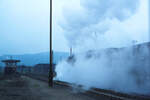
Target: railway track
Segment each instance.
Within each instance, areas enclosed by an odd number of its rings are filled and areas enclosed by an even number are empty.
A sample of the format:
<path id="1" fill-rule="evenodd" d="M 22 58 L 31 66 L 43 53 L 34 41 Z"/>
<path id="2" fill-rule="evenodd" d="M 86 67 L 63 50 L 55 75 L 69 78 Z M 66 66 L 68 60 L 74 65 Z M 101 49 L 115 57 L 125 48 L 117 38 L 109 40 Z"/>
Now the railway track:
<path id="1" fill-rule="evenodd" d="M 133 95 L 126 94 L 122 93 L 109 90 L 100 89 L 96 88 L 93 88 L 87 91 L 84 91 L 84 94 L 87 95 L 97 97 L 102 97 L 103 95 L 103 98 L 107 98 L 109 100 L 150 100 L 150 97 L 149 96 Z M 40 75 L 30 74 L 24 74 L 24 75 L 34 79 L 39 80 L 44 82 L 48 82 L 48 77 Z M 72 88 L 73 84 L 68 83 L 66 82 L 58 81 L 54 81 L 54 84 L 63 86 L 64 87 L 68 88 Z M 78 86 L 78 88 L 80 88 L 83 86 Z"/>

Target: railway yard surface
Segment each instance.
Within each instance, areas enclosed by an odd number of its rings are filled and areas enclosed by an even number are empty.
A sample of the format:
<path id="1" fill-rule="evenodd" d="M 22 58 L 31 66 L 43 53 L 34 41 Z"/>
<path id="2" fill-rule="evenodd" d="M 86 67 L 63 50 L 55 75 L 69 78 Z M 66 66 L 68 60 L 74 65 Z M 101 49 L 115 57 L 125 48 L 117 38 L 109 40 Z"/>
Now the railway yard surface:
<path id="1" fill-rule="evenodd" d="M 53 88 L 48 87 L 47 83 L 24 76 L 20 76 L 22 77 L 9 77 L 1 78 L 0 83 L 0 100 L 109 100 L 102 98 L 104 99 L 97 98 L 93 96 L 93 97 L 87 95 L 83 93 L 79 93 L 72 90 L 68 88 L 62 86 L 56 85 L 55 84 Z"/>
<path id="2" fill-rule="evenodd" d="M 98 92 L 90 91 L 86 92 L 81 89 L 75 89 L 69 86 L 64 85 L 55 83 L 53 88 L 50 88 L 47 83 L 46 81 L 43 81 L 39 79 L 27 76 L 21 75 L 23 76 L 17 76 L 13 77 L 7 76 L 1 76 L 0 79 L 0 100 L 150 100 L 150 99 L 139 98 L 135 98 L 135 97 L 130 98 L 127 96 L 118 94 L 112 95 L 115 93 L 111 94 L 108 94 L 107 91 L 102 91 Z"/>

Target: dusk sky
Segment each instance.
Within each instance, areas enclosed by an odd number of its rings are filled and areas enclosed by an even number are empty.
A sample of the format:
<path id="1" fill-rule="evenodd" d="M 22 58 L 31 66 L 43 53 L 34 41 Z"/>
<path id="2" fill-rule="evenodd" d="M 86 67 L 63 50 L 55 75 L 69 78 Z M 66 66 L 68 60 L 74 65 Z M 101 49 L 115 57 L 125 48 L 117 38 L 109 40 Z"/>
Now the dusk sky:
<path id="1" fill-rule="evenodd" d="M 109 11 L 102 6 L 103 4 L 110 5 L 104 0 L 53 0 L 53 49 L 56 51 L 69 51 L 69 47 L 73 47 L 79 49 L 81 46 L 81 49 L 86 48 L 91 48 L 95 49 L 95 45 L 97 45 L 103 41 L 103 43 L 96 49 L 105 48 L 105 44 L 108 47 L 119 47 L 129 45 L 134 39 L 139 43 L 148 41 L 148 0 L 133 0 L 133 2 L 130 0 L 120 0 L 122 4 L 117 4 L 117 2 L 114 2 L 115 7 L 110 6 Z M 49 0 L 0 0 L 0 55 L 5 54 L 14 54 L 35 53 L 49 51 Z M 109 2 L 114 1 L 112 0 L 108 0 Z M 95 5 L 99 3 L 101 5 Z M 95 34 L 95 36 L 92 35 Z"/>

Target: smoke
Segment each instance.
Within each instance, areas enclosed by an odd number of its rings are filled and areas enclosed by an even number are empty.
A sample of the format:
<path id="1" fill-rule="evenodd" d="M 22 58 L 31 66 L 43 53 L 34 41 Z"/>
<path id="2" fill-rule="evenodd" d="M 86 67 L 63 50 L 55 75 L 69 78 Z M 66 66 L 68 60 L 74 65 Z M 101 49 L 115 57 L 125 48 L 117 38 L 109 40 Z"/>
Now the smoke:
<path id="1" fill-rule="evenodd" d="M 66 62 L 66 61 L 59 63 L 56 68 L 57 74 L 57 79 L 71 83 L 74 83 L 78 85 L 83 85 L 84 87 L 82 88 L 87 89 L 88 89 L 93 87 L 112 90 L 128 93 L 149 94 L 150 90 L 150 84 L 149 86 L 150 81 L 150 77 L 149 64 L 150 66 L 149 60 L 150 50 L 146 44 L 141 45 L 143 46 L 137 46 L 125 48 L 117 49 L 114 48 L 110 49 L 111 48 L 98 51 L 90 51 L 85 53 L 77 54 L 76 55 L 74 59 L 76 60 L 74 60 Z"/>
<path id="2" fill-rule="evenodd" d="M 108 38 L 107 34 L 109 34 L 109 39 L 110 38 L 112 37 L 110 35 L 116 33 L 117 35 L 120 34 L 124 35 L 126 32 L 123 28 L 122 21 L 124 21 L 126 20 L 134 14 L 137 10 L 139 4 L 139 0 L 115 0 L 107 0 L 107 2 L 104 0 L 77 0 L 75 4 L 75 0 L 72 0 L 72 1 L 65 5 L 63 11 L 64 20 L 61 23 L 60 21 L 60 25 L 64 30 L 65 36 L 67 37 L 70 46 L 79 46 L 84 44 L 85 46 L 85 48 L 89 40 L 90 42 L 89 47 L 94 44 L 95 44 L 95 39 L 96 37 L 99 42 L 103 42 L 101 41 L 107 42 L 108 40 L 104 40 L 102 39 L 106 37 Z M 122 29 L 120 28 L 119 32 L 117 32 L 111 27 L 119 27 L 121 24 Z M 111 43 L 107 43 L 108 46 L 109 44 L 109 47 L 113 44 Z M 126 37 L 128 40 L 129 36 L 127 34 Z M 76 5 L 77 6 L 73 8 L 74 5 Z M 115 36 L 113 39 L 116 38 Z M 118 31 L 119 28 L 117 28 Z M 127 42 L 129 40 L 125 41 Z M 112 43 L 114 44 L 116 45 L 115 43 Z M 104 46 L 99 46 L 102 47 Z"/>
<path id="3" fill-rule="evenodd" d="M 91 0 L 81 0 L 81 4 L 85 7 L 86 7 L 87 10 L 90 15 L 92 15 L 92 17 L 96 16 L 96 19 L 92 21 L 94 22 L 97 22 L 97 19 L 102 20 L 104 20 L 101 18 L 116 18 L 120 20 L 123 20 L 127 18 L 131 15 L 136 11 L 137 5 L 139 1 L 135 0 L 119 0 L 121 1 L 114 0 L 116 1 L 112 0 L 107 0 L 107 2 L 104 0 L 94 0 L 94 2 Z"/>
<path id="4" fill-rule="evenodd" d="M 149 49 L 146 47 L 140 51 L 138 57 L 135 57 L 133 51 L 136 51 L 136 48 L 128 47 L 136 43 L 147 41 L 146 36 L 141 38 L 137 36 L 142 36 L 137 33 L 147 34 L 149 32 L 144 30 L 148 29 L 145 27 L 138 28 L 144 22 L 136 23 L 141 17 L 136 17 L 142 14 L 141 8 L 143 11 L 143 6 L 145 2 L 143 4 L 142 0 L 96 0 L 72 0 L 68 3 L 62 4 L 63 20 L 58 21 L 59 26 L 63 29 L 64 34 L 67 40 L 68 40 L 69 46 L 73 47 L 81 51 L 83 50 L 84 52 L 76 54 L 71 60 L 62 62 L 56 66 L 57 78 L 59 80 L 82 85 L 87 89 L 93 87 L 108 89 L 125 92 L 136 93 L 147 93 L 149 87 L 147 79 L 143 78 L 143 76 L 149 76 L 142 72 L 146 71 L 148 64 L 142 67 L 143 61 L 142 63 L 141 56 L 146 52 L 145 56 L 149 54 Z M 139 58 L 139 65 L 135 64 L 137 60 L 136 58 Z M 125 46 L 129 48 L 119 49 L 120 48 Z M 110 49 L 113 47 L 117 47 L 118 49 Z M 143 26 L 148 25 L 144 23 Z M 144 58 L 148 60 L 148 57 Z M 136 69 L 137 65 L 139 69 Z M 135 22 L 133 25 L 132 21 Z M 136 25 L 133 27 L 131 26 Z"/>

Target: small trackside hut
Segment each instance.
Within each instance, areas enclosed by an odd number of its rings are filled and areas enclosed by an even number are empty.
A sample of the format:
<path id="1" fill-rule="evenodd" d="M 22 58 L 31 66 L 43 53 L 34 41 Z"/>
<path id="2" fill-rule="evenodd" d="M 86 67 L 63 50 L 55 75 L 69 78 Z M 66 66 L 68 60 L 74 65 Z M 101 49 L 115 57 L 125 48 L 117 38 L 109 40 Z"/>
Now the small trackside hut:
<path id="1" fill-rule="evenodd" d="M 18 73 L 17 72 L 17 63 L 21 62 L 19 61 L 21 60 L 10 59 L 8 60 L 2 60 L 3 63 L 5 63 L 4 74 L 6 75 L 10 75 Z"/>

